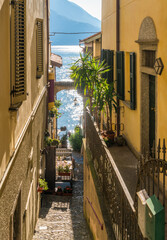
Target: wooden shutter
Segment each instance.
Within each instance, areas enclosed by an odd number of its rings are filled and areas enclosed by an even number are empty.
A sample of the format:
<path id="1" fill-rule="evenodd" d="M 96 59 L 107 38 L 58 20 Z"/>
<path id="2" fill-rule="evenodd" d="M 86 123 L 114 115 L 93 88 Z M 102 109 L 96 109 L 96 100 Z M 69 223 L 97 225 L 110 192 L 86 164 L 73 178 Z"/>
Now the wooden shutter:
<path id="1" fill-rule="evenodd" d="M 120 51 L 116 52 L 116 57 L 117 73 L 117 91 L 118 97 L 122 100 L 124 100 L 124 53 L 123 51 Z"/>
<path id="2" fill-rule="evenodd" d="M 12 105 L 17 104 L 21 102 L 26 99 L 26 7 L 25 0 L 14 0 L 12 5 L 11 14 L 11 74 L 12 82 L 11 87 Z"/>
<path id="3" fill-rule="evenodd" d="M 37 52 L 36 51 L 37 55 L 37 78 L 40 78 L 43 74 L 43 19 L 38 19 L 36 20 L 37 26 L 37 36 L 36 34 L 37 39 L 36 44 L 37 44 L 36 48 Z"/>
<path id="4" fill-rule="evenodd" d="M 130 54 L 130 108 L 133 110 L 135 110 L 136 106 L 136 62 L 135 53 L 133 52 L 131 53 Z"/>
<path id="5" fill-rule="evenodd" d="M 101 62 L 104 61 L 107 65 L 107 50 L 103 49 L 101 51 Z M 107 72 L 105 73 L 103 73 L 102 76 L 103 78 L 107 79 Z"/>
<path id="6" fill-rule="evenodd" d="M 107 72 L 107 79 L 108 83 L 112 83 L 113 81 L 113 76 L 114 78 L 113 74 L 114 72 L 113 71 L 114 61 L 113 63 L 114 59 L 113 57 L 114 55 L 114 51 L 112 50 L 107 50 L 107 65 L 108 65 L 110 69 L 111 70 Z"/>

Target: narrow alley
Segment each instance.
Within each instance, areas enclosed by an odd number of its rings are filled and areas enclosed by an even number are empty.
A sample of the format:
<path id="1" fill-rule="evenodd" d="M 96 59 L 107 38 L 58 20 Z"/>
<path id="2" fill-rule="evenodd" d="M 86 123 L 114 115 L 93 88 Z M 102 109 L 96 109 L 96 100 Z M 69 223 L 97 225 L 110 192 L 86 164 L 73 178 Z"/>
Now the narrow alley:
<path id="1" fill-rule="evenodd" d="M 34 235 L 33 240 L 72 240 L 72 239 L 76 240 L 81 239 L 90 240 L 91 236 L 85 219 L 83 213 L 83 160 L 80 154 L 76 153 L 73 153 L 73 156 L 76 162 L 75 173 L 75 179 L 73 183 L 73 197 L 67 196 L 46 195 L 46 194 L 42 195 L 42 206 L 40 212 L 39 218 L 37 223 Z"/>

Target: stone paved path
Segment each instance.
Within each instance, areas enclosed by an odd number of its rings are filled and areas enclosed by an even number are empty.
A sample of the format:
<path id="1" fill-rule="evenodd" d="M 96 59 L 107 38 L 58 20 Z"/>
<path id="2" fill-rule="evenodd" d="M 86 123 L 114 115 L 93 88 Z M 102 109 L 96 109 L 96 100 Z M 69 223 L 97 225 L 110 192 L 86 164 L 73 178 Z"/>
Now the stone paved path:
<path id="1" fill-rule="evenodd" d="M 83 214 L 83 168 L 82 159 L 79 154 L 73 153 L 74 157 L 76 161 L 76 166 L 75 173 L 76 179 L 73 184 L 73 197 L 66 196 L 44 195 L 43 197 L 42 206 L 39 218 L 37 223 L 33 240 L 81 240 L 79 239 L 91 240 L 90 234 L 85 220 Z"/>

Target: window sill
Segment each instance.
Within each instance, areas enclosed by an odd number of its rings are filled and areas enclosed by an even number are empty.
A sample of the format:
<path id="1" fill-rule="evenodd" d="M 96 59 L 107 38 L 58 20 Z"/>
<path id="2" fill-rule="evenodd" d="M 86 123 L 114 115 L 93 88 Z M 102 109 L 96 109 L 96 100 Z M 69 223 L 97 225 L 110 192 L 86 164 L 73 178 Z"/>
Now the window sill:
<path id="1" fill-rule="evenodd" d="M 123 101 L 124 105 L 130 109 L 131 109 L 130 106 L 130 101 Z"/>

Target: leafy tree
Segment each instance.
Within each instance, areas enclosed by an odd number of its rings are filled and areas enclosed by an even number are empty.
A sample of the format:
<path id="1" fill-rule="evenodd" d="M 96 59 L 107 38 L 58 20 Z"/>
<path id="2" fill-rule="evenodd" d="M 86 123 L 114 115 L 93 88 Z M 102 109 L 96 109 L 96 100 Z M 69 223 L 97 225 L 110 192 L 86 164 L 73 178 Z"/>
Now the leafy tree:
<path id="1" fill-rule="evenodd" d="M 82 140 L 83 136 L 82 135 L 82 131 L 80 127 L 78 126 L 76 126 L 74 130 L 74 133 L 70 135 L 69 140 L 72 147 L 74 151 L 80 152 L 82 144 Z"/>

